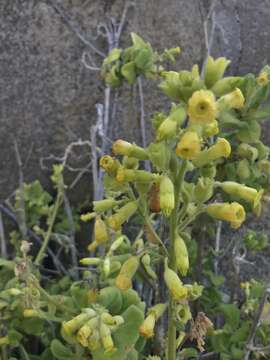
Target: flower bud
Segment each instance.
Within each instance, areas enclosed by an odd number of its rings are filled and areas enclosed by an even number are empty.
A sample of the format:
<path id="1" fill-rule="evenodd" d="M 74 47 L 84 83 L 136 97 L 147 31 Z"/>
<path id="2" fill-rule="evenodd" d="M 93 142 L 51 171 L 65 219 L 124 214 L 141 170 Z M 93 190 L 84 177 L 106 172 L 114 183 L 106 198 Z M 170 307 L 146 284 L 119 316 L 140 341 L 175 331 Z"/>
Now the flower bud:
<path id="1" fill-rule="evenodd" d="M 156 143 L 152 143 L 148 146 L 147 151 L 149 155 L 149 158 L 152 163 L 158 171 L 164 171 L 169 168 L 170 156 L 171 156 L 169 147 L 168 147 L 164 141 Z"/>
<path id="2" fill-rule="evenodd" d="M 258 75 L 257 79 L 256 77 L 257 84 L 258 84 L 262 86 L 266 85 L 267 83 L 268 85 L 269 79 L 269 74 L 267 72 L 263 71 Z"/>
<path id="3" fill-rule="evenodd" d="M 188 297 L 190 301 L 193 301 L 197 299 L 202 295 L 203 289 L 204 287 L 196 282 L 195 283 L 191 285 L 192 284 L 185 285 L 188 291 Z"/>
<path id="4" fill-rule="evenodd" d="M 129 169 L 119 168 L 117 172 L 116 178 L 118 182 L 122 183 L 127 182 L 128 182 L 149 183 L 155 179 L 157 174 L 153 174 L 144 170 L 139 170 Z"/>
<path id="5" fill-rule="evenodd" d="M 207 206 L 206 211 L 211 217 L 221 220 L 224 220 L 230 222 L 231 227 L 235 229 L 239 228 L 244 221 L 245 221 L 246 215 L 243 206 L 236 202 L 231 202 L 233 203 L 217 203 L 211 204 Z"/>
<path id="6" fill-rule="evenodd" d="M 103 266 L 103 270 L 105 277 L 108 277 L 111 271 L 111 261 L 109 257 L 106 257 L 104 260 Z"/>
<path id="7" fill-rule="evenodd" d="M 219 129 L 218 122 L 215 120 L 210 123 L 206 124 L 203 128 L 202 136 L 205 138 L 208 138 L 218 134 L 219 133 Z"/>
<path id="8" fill-rule="evenodd" d="M 147 160 L 148 158 L 148 156 L 146 150 L 134 144 L 132 144 L 123 140 L 118 140 L 113 143 L 112 151 L 113 149 L 114 154 L 121 155 L 123 155 L 136 158 L 140 160 Z"/>
<path id="9" fill-rule="evenodd" d="M 157 280 L 157 276 L 153 269 L 152 270 L 151 263 L 151 259 L 149 254 L 144 254 L 141 259 L 141 261 L 146 272 L 149 277 L 155 280 Z"/>
<path id="10" fill-rule="evenodd" d="M 119 162 L 114 158 L 108 155 L 105 155 L 100 158 L 100 163 L 99 161 L 101 168 L 103 168 L 106 172 L 110 173 L 114 173 L 117 169 L 119 166 Z"/>
<path id="11" fill-rule="evenodd" d="M 79 330 L 76 337 L 77 337 L 78 342 L 84 347 L 86 347 L 88 346 L 89 338 L 93 331 L 97 326 L 99 321 L 97 317 L 95 317 L 86 322 Z"/>
<path id="12" fill-rule="evenodd" d="M 187 292 L 187 290 L 184 286 L 182 282 L 176 273 L 168 267 L 167 262 L 167 258 L 165 262 L 165 267 L 164 278 L 166 285 L 170 292 L 174 300 L 178 301 L 183 299 L 187 297 L 188 290 Z"/>
<path id="13" fill-rule="evenodd" d="M 176 150 L 176 155 L 183 159 L 190 160 L 191 160 L 200 152 L 201 148 L 200 140 L 198 135 L 196 131 L 187 130 L 181 137 L 177 145 Z"/>
<path id="14" fill-rule="evenodd" d="M 68 321 L 63 323 L 62 326 L 63 331 L 68 335 L 70 335 L 74 332 L 78 330 L 83 324 L 96 315 L 96 312 L 95 311 L 91 309 L 87 309 L 87 312 L 79 314 L 79 315 Z"/>
<path id="15" fill-rule="evenodd" d="M 93 258 L 88 257 L 90 258 L 84 258 L 80 259 L 80 264 L 87 266 L 95 265 L 99 265 L 101 263 L 101 259 L 99 258 L 91 257 Z"/>
<path id="16" fill-rule="evenodd" d="M 139 165 L 139 162 L 137 158 L 133 157 L 124 156 L 123 159 L 122 164 L 123 162 L 123 167 L 127 169 L 137 169 Z"/>
<path id="17" fill-rule="evenodd" d="M 232 91 L 236 88 L 240 86 L 243 80 L 241 77 L 226 77 L 222 79 L 221 79 L 215 83 L 215 84 L 211 89 L 215 95 L 219 97 L 231 92 Z"/>
<path id="18" fill-rule="evenodd" d="M 189 257 L 187 248 L 185 243 L 181 236 L 180 236 L 177 234 L 174 240 L 174 249 L 176 264 L 177 268 L 181 274 L 181 275 L 186 276 L 187 273 L 189 268 Z"/>
<path id="19" fill-rule="evenodd" d="M 257 165 L 258 169 L 264 173 L 265 174 L 269 176 L 270 174 L 270 161 L 266 160 L 262 160 L 257 163 Z"/>
<path id="20" fill-rule="evenodd" d="M 96 246 L 104 243 L 108 241 L 109 240 L 109 236 L 107 230 L 106 224 L 105 223 L 101 218 L 100 216 L 97 216 L 95 221 L 94 230 L 95 244 Z M 90 247 L 92 245 L 91 243 Z"/>
<path id="21" fill-rule="evenodd" d="M 215 165 L 210 163 L 211 164 L 207 164 L 207 165 L 200 168 L 200 173 L 202 177 L 211 178 L 211 179 L 215 178 L 216 174 L 216 167 Z"/>
<path id="22" fill-rule="evenodd" d="M 119 204 L 119 201 L 118 201 L 114 199 L 103 199 L 105 200 L 93 201 L 93 208 L 95 212 L 100 213 L 109 210 L 113 209 L 113 208 Z"/>
<path id="23" fill-rule="evenodd" d="M 90 213 L 82 214 L 80 217 L 81 221 L 86 222 L 91 220 L 95 218 L 96 217 L 96 213 L 94 212 Z"/>
<path id="24" fill-rule="evenodd" d="M 254 211 L 259 205 L 264 191 L 265 190 L 261 189 L 260 192 L 253 188 L 231 181 L 227 181 L 222 183 L 218 183 L 218 184 L 222 189 L 223 191 L 232 196 L 236 196 L 248 202 L 252 203 Z"/>
<path id="25" fill-rule="evenodd" d="M 139 265 L 139 259 L 137 256 L 133 256 L 124 262 L 124 263 L 121 268 L 120 272 L 117 277 L 115 283 L 118 288 L 122 290 L 127 290 L 131 288 L 132 284 L 132 279 L 136 273 L 138 269 Z"/>
<path id="26" fill-rule="evenodd" d="M 210 178 L 204 177 L 200 177 L 194 189 L 194 197 L 196 202 L 203 203 L 209 200 L 213 195 L 213 191 L 214 181 Z"/>
<path id="27" fill-rule="evenodd" d="M 205 68 L 204 80 L 207 87 L 207 88 L 211 88 L 216 82 L 222 78 L 226 69 L 230 63 L 230 61 L 223 57 L 217 58 L 218 59 L 213 59 L 213 57 L 209 56 L 207 60 L 207 62 Z"/>
<path id="28" fill-rule="evenodd" d="M 119 209 L 118 208 L 117 212 L 108 218 L 108 222 L 112 229 L 113 229 L 116 231 L 118 231 L 120 229 L 122 224 L 124 223 L 136 212 L 137 208 L 137 204 L 134 200 L 133 202 L 129 202 Z"/>
<path id="29" fill-rule="evenodd" d="M 160 207 L 162 211 L 165 216 L 169 216 L 174 208 L 175 207 L 175 203 L 174 186 L 172 182 L 168 176 L 164 175 L 163 175 L 160 182 Z"/>
<path id="30" fill-rule="evenodd" d="M 99 329 L 94 329 L 92 332 L 91 336 L 89 338 L 88 347 L 90 351 L 93 351 L 99 348 L 100 346 L 100 334 L 98 330 Z"/>
<path id="31" fill-rule="evenodd" d="M 215 119 L 218 114 L 217 104 L 216 103 L 214 94 L 210 91 L 206 90 L 199 90 L 194 92 L 189 100 L 188 105 L 188 113 L 191 123 L 198 124 L 204 124 L 209 123 L 215 120 Z"/>
<path id="32" fill-rule="evenodd" d="M 149 201 L 149 208 L 151 212 L 158 213 L 161 211 L 160 204 L 160 184 L 156 183 L 153 183 L 151 189 L 150 188 Z"/>
<path id="33" fill-rule="evenodd" d="M 237 163 L 237 166 L 236 173 L 240 180 L 243 181 L 247 180 L 251 175 L 251 173 L 249 163 L 247 159 L 243 159 Z"/>
<path id="34" fill-rule="evenodd" d="M 169 117 L 167 117 L 161 124 L 158 129 L 157 132 L 157 141 L 161 141 L 167 139 L 169 139 L 175 136 L 177 131 L 177 122 L 173 120 Z"/>
<path id="35" fill-rule="evenodd" d="M 115 350 L 114 345 L 113 338 L 112 340 L 110 328 L 105 324 L 102 322 L 101 321 L 100 328 L 100 335 L 101 341 L 105 351 L 105 353 L 110 353 L 114 351 Z"/>
<path id="36" fill-rule="evenodd" d="M 220 111 L 221 110 L 227 108 L 225 107 L 236 109 L 240 109 L 244 107 L 245 99 L 240 89 L 238 88 L 235 89 L 235 90 L 221 97 L 218 102 Z"/>
<path id="37" fill-rule="evenodd" d="M 154 314 L 156 320 L 157 320 L 163 315 L 166 310 L 168 306 L 165 302 L 165 305 L 164 303 L 161 303 L 157 304 L 152 307 L 148 310 L 148 314 Z"/>
<path id="38" fill-rule="evenodd" d="M 254 147 L 250 145 L 245 143 L 242 143 L 237 147 L 236 152 L 237 156 L 238 156 L 241 158 L 248 159 L 252 161 L 253 162 L 258 158 L 259 154 L 258 150 Z"/>
<path id="39" fill-rule="evenodd" d="M 108 254 L 112 254 L 115 251 L 122 245 L 126 238 L 124 235 L 122 236 L 120 236 L 112 243 L 108 252 Z"/>
<path id="40" fill-rule="evenodd" d="M 23 315 L 25 318 L 38 317 L 40 316 L 40 313 L 36 310 L 30 309 L 26 309 L 23 311 Z"/>
<path id="41" fill-rule="evenodd" d="M 212 161 L 216 160 L 222 157 L 226 157 L 225 158 L 229 157 L 231 152 L 231 148 L 230 144 L 226 139 L 222 138 L 218 138 L 217 142 L 206 150 L 201 151 L 198 155 L 194 158 L 193 163 L 196 167 L 201 167 L 208 164 Z"/>
<path id="42" fill-rule="evenodd" d="M 149 338 L 153 337 L 154 333 L 154 329 L 156 320 L 155 315 L 152 313 L 150 313 L 145 319 L 141 325 L 139 329 L 139 332 L 142 337 Z"/>

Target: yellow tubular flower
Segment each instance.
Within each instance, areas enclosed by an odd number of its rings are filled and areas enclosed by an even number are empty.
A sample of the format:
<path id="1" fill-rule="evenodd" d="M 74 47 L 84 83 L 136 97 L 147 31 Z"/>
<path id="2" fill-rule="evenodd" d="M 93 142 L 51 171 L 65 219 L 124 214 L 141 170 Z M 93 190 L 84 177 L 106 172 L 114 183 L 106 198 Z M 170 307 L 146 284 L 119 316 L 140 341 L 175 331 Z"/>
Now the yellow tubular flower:
<path id="1" fill-rule="evenodd" d="M 94 231 L 95 240 L 97 244 L 101 244 L 106 242 L 109 240 L 109 236 L 107 230 L 106 224 L 105 223 L 101 218 L 100 216 L 97 216 L 95 220 Z"/>
<path id="2" fill-rule="evenodd" d="M 150 313 L 145 319 L 141 325 L 139 329 L 139 332 L 142 337 L 149 338 L 153 337 L 154 333 L 154 329 L 156 320 L 155 315 L 152 313 Z"/>
<path id="3" fill-rule="evenodd" d="M 106 172 L 111 173 L 115 171 L 116 171 L 119 166 L 119 162 L 114 158 L 108 155 L 105 155 L 101 157 L 99 162 L 101 167 L 106 171 Z"/>
<path id="4" fill-rule="evenodd" d="M 139 170 L 129 169 L 119 168 L 117 172 L 116 179 L 119 183 L 130 182 L 149 183 L 156 178 L 156 174 L 153 174 L 149 172 L 143 170 Z"/>
<path id="5" fill-rule="evenodd" d="M 179 141 L 176 148 L 176 155 L 184 159 L 191 160 L 199 153 L 201 149 L 200 140 L 198 134 L 194 131 L 187 130 L 182 136 Z"/>
<path id="6" fill-rule="evenodd" d="M 188 114 L 190 118 L 191 123 L 205 124 L 214 121 L 218 113 L 218 110 L 214 95 L 211 91 L 205 90 L 199 90 L 194 92 L 188 103 Z"/>
<path id="7" fill-rule="evenodd" d="M 165 267 L 164 278 L 166 285 L 172 296 L 175 301 L 179 301 L 182 300 L 187 297 L 188 291 L 184 286 L 182 282 L 178 276 L 173 270 L 168 267 L 167 262 L 167 258 L 165 262 Z"/>
<path id="8" fill-rule="evenodd" d="M 211 204 L 207 206 L 206 211 L 211 217 L 221 220 L 224 220 L 230 222 L 231 227 L 235 229 L 240 227 L 243 222 L 245 221 L 246 215 L 243 206 L 236 202 L 232 202 L 234 203 L 217 203 Z"/>
<path id="9" fill-rule="evenodd" d="M 101 323 L 100 328 L 100 335 L 101 341 L 105 351 L 105 353 L 110 353 L 114 351 L 115 349 L 113 340 L 111 336 L 111 331 L 109 327 L 106 325 L 107 324 Z"/>
<path id="10" fill-rule="evenodd" d="M 70 335 L 74 332 L 78 330 L 82 325 L 92 317 L 96 315 L 96 313 L 94 310 L 90 309 L 88 309 L 88 311 L 84 313 L 80 314 L 72 319 L 68 321 L 63 323 L 62 326 L 63 331 L 68 335 Z"/>
<path id="11" fill-rule="evenodd" d="M 261 72 L 257 78 L 256 79 L 256 80 L 258 84 L 264 86 L 262 85 L 266 85 L 269 81 L 269 78 L 268 73 L 263 71 L 264 72 Z"/>
<path id="12" fill-rule="evenodd" d="M 138 269 L 139 265 L 139 259 L 137 256 L 133 256 L 124 262 L 118 275 L 115 283 L 118 288 L 122 290 L 127 290 L 131 288 L 132 284 L 132 279 L 136 273 Z"/>
<path id="13" fill-rule="evenodd" d="M 172 210 L 174 209 L 175 205 L 174 185 L 168 176 L 164 175 L 161 180 L 160 185 L 160 206 L 161 210 L 165 216 L 169 216 Z"/>
<path id="14" fill-rule="evenodd" d="M 229 107 L 232 108 L 236 109 L 240 109 L 244 106 L 245 100 L 245 99 L 240 89 L 238 88 L 235 89 L 235 90 L 223 96 L 219 99 L 219 104 L 224 104 Z"/>
<path id="15" fill-rule="evenodd" d="M 108 218 L 108 223 L 110 226 L 110 227 L 116 231 L 117 231 L 122 227 L 120 226 L 124 223 L 136 212 L 137 208 L 137 204 L 134 200 L 134 202 L 129 202 L 125 205 L 124 206 L 117 210 L 117 212 Z"/>
<path id="16" fill-rule="evenodd" d="M 218 138 L 217 143 L 212 146 L 206 150 L 200 152 L 193 160 L 193 164 L 197 167 L 201 167 L 208 164 L 212 161 L 216 160 L 222 157 L 226 157 L 225 158 L 229 157 L 231 152 L 231 148 L 230 144 L 226 139 L 222 138 Z"/>
<path id="17" fill-rule="evenodd" d="M 262 189 L 259 191 L 253 188 L 231 181 L 227 181 L 222 183 L 218 183 L 219 186 L 228 194 L 233 196 L 237 196 L 246 201 L 252 203 L 253 207 L 253 209 L 257 215 L 261 208 L 260 205 L 264 190 Z"/>
<path id="18" fill-rule="evenodd" d="M 187 248 L 185 243 L 183 239 L 177 233 L 177 235 L 174 241 L 174 247 L 176 263 L 178 269 L 181 274 L 181 275 L 185 276 L 186 275 L 189 268 L 189 258 Z"/>

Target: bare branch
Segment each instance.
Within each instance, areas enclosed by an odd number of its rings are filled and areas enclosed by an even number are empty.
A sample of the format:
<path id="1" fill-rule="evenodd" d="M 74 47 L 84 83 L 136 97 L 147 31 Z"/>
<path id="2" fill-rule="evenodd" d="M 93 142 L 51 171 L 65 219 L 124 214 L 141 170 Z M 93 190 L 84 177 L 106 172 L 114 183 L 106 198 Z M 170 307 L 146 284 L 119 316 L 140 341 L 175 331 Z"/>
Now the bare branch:
<path id="1" fill-rule="evenodd" d="M 104 58 L 106 55 L 100 50 L 89 40 L 85 38 L 81 31 L 77 26 L 73 24 L 71 20 L 64 12 L 57 3 L 56 0 L 46 0 L 46 2 L 50 5 L 66 24 L 80 40 L 82 43 L 88 47 L 98 55 Z"/>
<path id="2" fill-rule="evenodd" d="M 19 208 L 16 210 L 18 215 L 18 219 L 20 231 L 23 239 L 26 240 L 27 236 L 26 215 L 25 211 L 24 190 L 24 182 L 23 169 L 22 171 L 23 166 L 21 158 L 19 151 L 18 145 L 16 140 L 14 140 L 14 146 L 16 157 L 17 162 L 19 170 Z"/>
<path id="3" fill-rule="evenodd" d="M 250 333 L 247 340 L 246 345 L 246 351 L 245 355 L 244 360 L 249 360 L 251 352 L 252 352 L 254 340 L 256 333 L 257 330 L 260 325 L 260 321 L 263 310 L 266 302 L 268 298 L 270 292 L 270 288 L 268 287 L 267 287 L 261 299 L 258 309 L 251 328 Z"/>
<path id="4" fill-rule="evenodd" d="M 91 57 L 89 53 L 85 52 L 83 52 L 82 58 L 82 62 L 85 67 L 89 70 L 94 71 L 100 71 L 100 68 L 96 66 Z M 90 61 L 92 64 L 89 63 L 89 59 Z"/>

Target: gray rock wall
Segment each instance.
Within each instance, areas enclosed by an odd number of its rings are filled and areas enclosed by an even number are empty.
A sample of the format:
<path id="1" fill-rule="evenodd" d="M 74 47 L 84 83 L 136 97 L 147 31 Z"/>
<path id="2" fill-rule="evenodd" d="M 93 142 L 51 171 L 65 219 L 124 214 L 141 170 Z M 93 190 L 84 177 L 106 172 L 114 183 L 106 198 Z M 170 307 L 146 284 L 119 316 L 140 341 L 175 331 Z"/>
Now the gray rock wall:
<path id="1" fill-rule="evenodd" d="M 96 120 L 95 103 L 103 101 L 102 83 L 97 72 L 91 72 L 84 67 L 81 61 L 82 52 L 89 49 L 67 25 L 47 0 L 0 0 L 0 162 L 1 166 L 0 191 L 1 199 L 5 198 L 17 187 L 18 177 L 18 167 L 15 159 L 14 144 L 15 138 L 18 143 L 22 159 L 25 164 L 24 172 L 27 182 L 39 176 L 46 185 L 47 173 L 41 170 L 39 163 L 40 158 L 51 154 L 62 156 L 67 144 L 79 138 L 85 139 L 89 138 L 89 128 Z M 193 63 L 202 63 L 205 53 L 203 26 L 203 21 L 209 9 L 210 1 L 200 0 L 136 0 L 134 8 L 129 10 L 121 41 L 122 45 L 128 44 L 130 31 L 135 31 L 142 35 L 158 49 L 180 45 L 183 51 L 176 67 L 187 68 Z M 270 5 L 269 0 L 217 0 L 212 26 L 209 27 L 209 33 L 213 35 L 211 43 L 212 54 L 216 56 L 224 55 L 232 59 L 231 73 L 257 72 L 264 65 L 270 62 Z M 112 16 L 119 20 L 124 6 L 124 0 L 57 0 L 63 11 L 88 39 L 94 40 L 98 24 L 107 20 Z M 130 89 L 121 90 L 120 96 L 123 96 L 116 113 L 113 136 L 125 133 L 129 139 L 139 138 L 138 123 L 139 114 L 134 111 L 136 104 L 129 110 L 131 102 Z M 146 116 L 165 105 L 164 98 L 147 85 L 145 97 Z M 103 51 L 107 51 L 105 41 L 99 38 L 95 44 Z M 127 115 L 133 113 L 133 118 Z M 99 62 L 99 58 L 94 59 Z"/>

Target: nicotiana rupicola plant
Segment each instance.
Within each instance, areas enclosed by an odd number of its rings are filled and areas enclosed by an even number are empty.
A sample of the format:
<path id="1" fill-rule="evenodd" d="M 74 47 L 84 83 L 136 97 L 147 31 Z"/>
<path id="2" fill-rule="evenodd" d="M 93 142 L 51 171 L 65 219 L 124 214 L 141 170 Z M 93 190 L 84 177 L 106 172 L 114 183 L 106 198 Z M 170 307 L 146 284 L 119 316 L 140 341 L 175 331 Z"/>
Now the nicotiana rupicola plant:
<path id="1" fill-rule="evenodd" d="M 74 280 L 68 272 L 62 277 L 57 285 L 44 280 L 40 274 L 45 253 L 55 225 L 63 232 L 65 224 L 60 211 L 64 198 L 64 179 L 62 166 L 55 166 L 52 178 L 57 194 L 55 203 L 51 205 L 52 198 L 36 183 L 25 187 L 25 202 L 32 228 L 42 239 L 42 244 L 35 258 L 32 258 L 29 243 L 20 241 L 14 232 L 12 238 L 16 248 L 16 260 L 0 262 L 8 275 L 8 281 L 0 292 L 0 309 L 5 322 L 0 340 L 5 360 L 18 352 L 27 359 L 36 359 L 24 347 L 28 336 L 39 335 L 45 350 L 39 359 L 59 359 L 130 360 L 143 359 L 154 360 L 165 359 L 170 360 L 196 358 L 197 350 L 202 353 L 206 348 L 223 355 L 223 359 L 239 359 L 244 357 L 244 346 L 250 326 L 250 320 L 245 323 L 245 338 L 239 336 L 238 326 L 229 329 L 238 333 L 237 345 L 227 336 L 228 326 L 222 329 L 228 348 L 221 346 L 221 330 L 215 332 L 213 315 L 197 310 L 195 304 L 204 294 L 204 286 L 194 280 L 190 258 L 192 230 L 198 219 L 224 221 L 234 233 L 244 222 L 248 213 L 259 216 L 269 188 L 270 164 L 268 160 L 268 149 L 260 140 L 260 121 L 270 116 L 269 106 L 264 105 L 268 95 L 270 70 L 267 65 L 256 78 L 252 75 L 223 77 L 229 62 L 226 58 L 208 58 L 202 74 L 197 64 L 189 71 L 168 71 L 164 69 L 165 62 L 175 62 L 175 56 L 181 52 L 179 48 L 167 49 L 161 54 L 155 52 L 149 44 L 136 34 L 132 34 L 132 45 L 124 49 L 113 49 L 103 63 L 101 74 L 105 82 L 113 88 L 119 87 L 126 82 L 133 86 L 140 76 L 157 83 L 160 89 L 170 100 L 170 110 L 155 113 L 148 121 L 152 123 L 154 136 L 146 147 L 121 139 L 114 140 L 110 153 L 101 157 L 99 163 L 104 172 L 105 198 L 93 202 L 92 211 L 81 216 L 81 220 L 94 222 L 93 237 L 88 247 L 89 256 L 80 259 L 82 278 Z M 252 281 L 241 284 L 246 300 L 241 310 L 246 317 L 254 311 L 261 292 L 255 296 L 252 290 L 257 283 Z M 245 243 L 254 250 L 262 248 L 265 238 L 249 233 Z M 165 339 L 158 353 L 151 344 L 161 326 L 164 330 Z M 151 289 L 150 301 L 143 291 Z M 211 345 L 206 344 L 207 336 L 214 339 Z M 267 336 L 261 337 L 263 345 L 267 346 Z M 48 223 L 47 232 L 42 229 L 42 223 Z M 226 319 L 232 320 L 224 310 Z"/>

